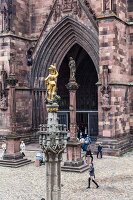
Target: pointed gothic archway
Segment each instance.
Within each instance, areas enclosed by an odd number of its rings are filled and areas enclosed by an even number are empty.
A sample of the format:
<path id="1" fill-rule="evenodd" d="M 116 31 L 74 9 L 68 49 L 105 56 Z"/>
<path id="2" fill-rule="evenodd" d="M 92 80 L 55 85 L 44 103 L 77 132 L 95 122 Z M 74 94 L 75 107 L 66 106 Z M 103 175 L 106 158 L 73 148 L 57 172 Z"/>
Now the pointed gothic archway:
<path id="1" fill-rule="evenodd" d="M 43 122 L 43 117 L 39 117 L 42 116 L 43 111 L 42 106 L 42 96 L 41 89 L 42 91 L 44 87 L 44 83 L 43 80 L 42 82 L 40 77 L 45 77 L 48 72 L 48 68 L 52 63 L 56 63 L 58 71 L 60 68 L 61 64 L 63 61 L 65 56 L 73 46 L 77 44 L 85 50 L 85 51 L 90 57 L 94 65 L 97 72 L 97 74 L 99 70 L 98 61 L 99 63 L 99 58 L 98 54 L 99 50 L 98 41 L 98 34 L 97 30 L 91 28 L 93 27 L 88 27 L 72 18 L 67 16 L 68 17 L 63 18 L 48 34 L 44 39 L 34 57 L 34 61 L 31 73 L 31 88 L 33 88 L 33 123 L 34 127 L 36 127 L 41 123 Z M 40 107 L 41 104 L 41 109 Z M 39 119 L 38 121 L 36 120 Z"/>
<path id="2" fill-rule="evenodd" d="M 68 66 L 69 61 L 69 57 L 73 57 L 76 63 L 76 78 L 78 85 L 79 83 L 79 88 L 77 91 L 77 124 L 82 131 L 85 132 L 85 127 L 87 131 L 91 136 L 97 136 L 98 132 L 98 94 L 97 87 L 96 83 L 98 82 L 98 75 L 96 69 L 92 60 L 85 50 L 79 45 L 75 44 L 67 53 L 64 58 L 60 67 L 59 71 L 59 75 L 57 83 L 58 89 L 58 93 L 61 97 L 62 101 L 60 103 L 60 110 L 59 115 L 60 119 L 60 123 L 64 123 L 69 124 L 69 93 L 65 85 L 69 82 L 69 78 L 70 70 Z"/>
<path id="3" fill-rule="evenodd" d="M 66 53 L 67 52 L 71 49 L 73 45 L 77 43 L 78 44 L 83 47 L 90 56 L 96 68 L 97 72 L 99 71 L 99 65 L 98 67 L 99 60 L 99 56 L 98 51 L 99 53 L 98 33 L 96 29 L 95 32 L 91 27 L 87 27 L 74 19 L 68 16 L 67 16 L 60 21 L 45 38 L 35 56 L 33 65 L 31 73 L 31 87 L 33 88 L 35 83 L 36 82 L 34 81 L 39 79 L 39 77 L 43 77 L 47 75 L 47 70 L 51 63 L 56 63 L 58 68 L 59 69 L 62 62 Z M 38 83 L 39 88 L 40 87 L 40 83 Z"/>

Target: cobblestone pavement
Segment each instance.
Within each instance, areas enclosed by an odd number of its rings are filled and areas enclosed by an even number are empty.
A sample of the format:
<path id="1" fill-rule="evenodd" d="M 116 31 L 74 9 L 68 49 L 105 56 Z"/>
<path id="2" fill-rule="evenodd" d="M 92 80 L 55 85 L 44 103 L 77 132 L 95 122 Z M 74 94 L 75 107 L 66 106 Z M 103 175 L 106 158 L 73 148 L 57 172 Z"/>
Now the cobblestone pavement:
<path id="1" fill-rule="evenodd" d="M 95 167 L 96 179 L 100 186 L 97 190 L 94 184 L 91 185 L 91 189 L 86 189 L 87 185 L 88 173 L 87 171 L 81 174 L 75 173 L 62 172 L 62 200 L 133 200 L 133 152 L 131 152 L 126 154 L 122 157 L 103 157 L 103 159 L 97 159 L 94 155 L 94 163 Z M 46 186 L 45 177 L 45 166 L 36 167 L 34 163 L 17 169 L 0 167 L 0 200 L 41 200 L 42 197 L 45 197 L 46 189 L 45 184 Z M 35 160 L 36 151 L 26 151 L 26 157 Z"/>

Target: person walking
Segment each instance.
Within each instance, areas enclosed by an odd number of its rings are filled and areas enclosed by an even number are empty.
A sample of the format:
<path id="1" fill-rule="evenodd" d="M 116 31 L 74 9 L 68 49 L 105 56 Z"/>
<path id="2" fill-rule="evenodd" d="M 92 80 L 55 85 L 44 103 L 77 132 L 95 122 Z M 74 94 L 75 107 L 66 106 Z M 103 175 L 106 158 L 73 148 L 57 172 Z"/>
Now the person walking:
<path id="1" fill-rule="evenodd" d="M 91 187 L 90 186 L 91 180 L 96 186 L 97 189 L 99 186 L 95 180 L 95 178 L 94 165 L 92 161 L 89 165 L 89 172 L 88 185 L 87 189 Z"/>
<path id="2" fill-rule="evenodd" d="M 20 146 L 20 151 L 24 158 L 25 154 L 25 145 L 24 141 L 21 141 Z"/>
<path id="3" fill-rule="evenodd" d="M 93 162 L 93 152 L 92 154 L 91 149 L 89 145 L 88 145 L 85 157 L 86 159 L 86 163 L 89 164 Z"/>
<path id="4" fill-rule="evenodd" d="M 91 139 L 88 134 L 86 138 L 85 137 L 84 146 L 84 150 L 87 151 L 88 145 L 92 144 L 91 143 Z"/>
<path id="5" fill-rule="evenodd" d="M 2 147 L 1 145 L 2 149 L 2 160 L 6 151 L 6 142 L 4 140 L 2 143 Z"/>
<path id="6" fill-rule="evenodd" d="M 103 149 L 101 142 L 98 146 L 97 153 L 97 159 L 100 153 L 100 155 L 101 159 L 102 157 L 102 147 Z"/>
<path id="7" fill-rule="evenodd" d="M 70 131 L 68 129 L 67 136 L 67 141 L 70 141 Z"/>

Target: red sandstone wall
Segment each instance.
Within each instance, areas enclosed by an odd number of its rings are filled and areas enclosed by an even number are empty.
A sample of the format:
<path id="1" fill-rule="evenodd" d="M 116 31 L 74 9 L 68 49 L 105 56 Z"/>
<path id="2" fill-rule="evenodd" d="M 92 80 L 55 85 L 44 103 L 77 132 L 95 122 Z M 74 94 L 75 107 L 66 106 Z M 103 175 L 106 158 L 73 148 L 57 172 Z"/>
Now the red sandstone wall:
<path id="1" fill-rule="evenodd" d="M 102 5 L 102 1 L 100 0 L 88 0 L 88 3 L 89 1 L 92 8 L 95 12 L 97 16 L 101 15 L 102 10 L 103 6 Z"/>
<path id="2" fill-rule="evenodd" d="M 99 89 L 99 115 L 100 123 L 99 121 L 100 128 L 100 132 L 105 129 L 106 130 L 102 132 L 104 136 L 112 136 L 124 134 L 130 132 L 130 127 L 129 123 L 130 115 L 129 106 L 130 102 L 129 95 L 128 84 L 130 80 L 130 71 L 129 58 L 128 47 L 129 49 L 128 30 L 126 24 L 116 19 L 115 18 L 111 20 L 102 18 L 99 22 L 99 33 L 100 55 L 100 77 L 102 77 L 103 70 L 102 69 L 102 65 L 108 65 L 110 71 L 109 76 L 109 80 L 111 88 L 110 100 L 111 102 L 111 109 L 108 111 L 104 111 L 101 107 L 101 94 Z M 117 16 L 121 19 L 125 21 L 127 16 L 126 2 L 118 0 L 117 3 L 116 10 Z"/>
<path id="3" fill-rule="evenodd" d="M 33 0 L 29 0 L 30 8 L 29 6 L 30 16 L 30 21 L 31 25 L 30 28 L 31 36 L 34 37 L 39 36 L 42 29 L 46 20 L 46 18 L 50 11 L 50 6 L 53 5 L 53 1 L 51 0 L 37 0 L 39 1 Z"/>
<path id="4" fill-rule="evenodd" d="M 23 88 L 18 88 L 16 91 L 16 114 L 17 130 L 20 132 L 29 132 L 27 131 L 31 130 L 32 124 L 32 101 L 31 94 L 30 90 L 22 89 Z"/>
<path id="5" fill-rule="evenodd" d="M 132 60 L 133 54 L 132 40 L 133 28 L 129 26 L 130 39 L 130 43 L 128 47 L 128 39 L 127 28 L 124 23 L 119 22 L 115 20 L 111 22 L 107 20 L 99 21 L 99 30 L 100 52 L 100 74 L 102 73 L 101 68 L 102 65 L 108 65 L 111 71 L 110 78 L 113 83 L 119 81 L 127 83 L 129 80 L 133 82 L 132 77 L 128 75 L 131 73 L 130 62 L 133 66 Z M 22 36 L 39 37 L 47 17 L 50 11 L 50 6 L 54 4 L 52 0 L 14 0 L 13 3 L 12 29 L 16 35 Z M 11 37 L 2 37 L 0 40 L 0 71 L 3 61 L 6 69 L 9 73 L 9 65 L 8 61 L 10 57 L 10 51 L 15 58 L 12 64 L 15 68 L 16 75 L 18 79 L 18 85 L 19 89 L 22 89 L 21 87 L 27 88 L 29 85 L 29 75 L 31 68 L 27 66 L 26 61 L 26 52 L 30 46 L 30 42 L 24 39 Z M 108 123 L 115 123 L 116 129 L 118 133 L 128 132 L 129 128 L 129 111 L 123 115 L 123 111 L 124 107 L 123 104 L 126 90 L 125 86 L 112 86 L 111 102 L 112 106 L 112 110 L 108 117 L 113 121 Z M 31 95 L 29 91 L 23 89 L 24 90 L 17 90 L 16 94 L 17 100 L 17 123 L 21 122 L 20 128 L 24 127 L 29 127 L 31 123 L 31 112 L 28 112 L 31 108 L 31 101 L 30 99 Z M 118 0 L 116 6 L 116 12 L 118 17 L 125 21 L 127 17 L 126 2 L 125 0 Z M 89 0 L 90 4 L 94 10 L 97 16 L 100 16 L 102 11 L 102 0 Z M 132 0 L 128 0 L 129 6 L 128 18 L 132 19 L 133 15 L 133 11 L 131 8 L 133 4 Z M 46 30 L 49 31 L 55 26 L 58 21 L 52 20 Z M 84 13 L 81 19 L 78 20 L 87 25 L 89 20 L 88 21 Z M 130 90 L 130 110 L 132 113 L 132 105 L 133 93 L 131 88 Z M 5 114 L 7 121 L 7 125 L 9 122 L 9 113 L 7 114 L 0 111 L 0 115 L 2 120 L 3 114 Z M 20 122 L 20 120 L 25 113 L 25 121 Z M 101 125 L 103 119 L 101 114 L 99 117 Z M 44 38 L 40 41 L 38 48 L 39 48 Z M 1 15 L 0 17 L 0 30 L 1 28 Z M 27 110 L 26 105 L 28 105 L 29 110 Z M 133 124 L 133 120 L 131 119 L 131 124 Z M 1 120 L 0 123 L 5 123 Z M 100 98 L 100 92 L 99 95 Z M 100 106 L 100 100 L 99 103 Z"/>
<path id="6" fill-rule="evenodd" d="M 6 69 L 8 73 L 9 71 L 9 66 L 10 52 L 10 37 L 6 36 L 8 37 L 0 37 L 0 72 L 2 68 L 3 63 L 5 67 L 5 71 Z"/>
<path id="7" fill-rule="evenodd" d="M 26 53 L 30 45 L 29 43 L 30 43 L 29 41 L 21 39 L 22 38 L 11 37 L 11 48 L 12 56 L 14 56 L 13 64 L 15 69 L 16 77 L 18 79 L 18 83 L 17 85 L 21 87 L 29 87 L 29 83 L 30 73 L 31 67 L 29 66 L 27 66 L 27 62 Z"/>
<path id="8" fill-rule="evenodd" d="M 30 32 L 29 13 L 29 0 L 14 0 L 13 3 L 13 18 L 12 29 L 15 34 L 20 36 L 24 35 L 28 35 Z"/>
<path id="9" fill-rule="evenodd" d="M 129 21 L 133 22 L 133 1 L 131 0 L 127 0 L 128 4 L 128 15 Z"/>
<path id="10" fill-rule="evenodd" d="M 10 37 L 6 36 L 8 37 L 0 37 L 0 73 L 2 69 L 2 66 L 4 66 L 4 70 L 9 74 L 10 69 L 9 67 L 10 51 Z M 0 110 L 0 134 L 2 134 L 3 135 L 6 131 L 10 125 L 10 111 L 8 106 L 8 109 L 5 111 L 4 112 Z M 1 76 L 0 74 L 0 81 L 2 81 Z M 3 130 L 4 128 L 4 132 Z"/>
<path id="11" fill-rule="evenodd" d="M 117 0 L 116 3 L 116 12 L 119 18 L 125 21 L 127 20 L 127 5 L 126 0 Z"/>
<path id="12" fill-rule="evenodd" d="M 130 82 L 132 82 L 133 84 L 133 25 L 131 25 L 130 24 L 129 30 L 129 50 L 128 48 L 129 52 L 129 63 L 131 67 L 130 70 L 131 77 Z M 133 133 L 133 87 L 130 87 L 130 91 L 129 89 L 130 93 L 130 121 L 131 133 Z M 132 0 L 128 0 L 128 19 L 129 23 L 132 24 L 133 22 L 133 2 Z"/>

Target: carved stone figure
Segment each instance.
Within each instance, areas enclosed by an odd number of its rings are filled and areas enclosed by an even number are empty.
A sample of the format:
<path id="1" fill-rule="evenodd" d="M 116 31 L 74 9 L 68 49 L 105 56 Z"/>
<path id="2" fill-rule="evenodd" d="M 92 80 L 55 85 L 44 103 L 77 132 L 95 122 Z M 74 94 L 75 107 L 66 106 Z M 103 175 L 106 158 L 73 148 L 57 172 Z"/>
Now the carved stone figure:
<path id="1" fill-rule="evenodd" d="M 53 20 L 56 21 L 58 17 L 62 16 L 61 15 L 61 6 L 58 1 L 57 3 L 54 10 L 53 16 Z"/>
<path id="2" fill-rule="evenodd" d="M 110 107 L 110 95 L 111 89 L 109 83 L 109 70 L 107 65 L 103 66 L 102 83 L 101 90 L 101 95 L 102 103 L 101 101 L 102 107 L 103 109 L 108 110 Z"/>
<path id="3" fill-rule="evenodd" d="M 69 59 L 71 59 L 69 61 L 70 75 L 70 80 L 75 80 L 75 79 L 76 65 L 74 60 L 71 56 Z"/>
<path id="4" fill-rule="evenodd" d="M 103 105 L 107 106 L 108 104 L 109 106 L 109 94 L 105 93 L 104 95 L 103 93 L 102 100 Z"/>
<path id="5" fill-rule="evenodd" d="M 7 99 L 3 94 L 3 96 L 0 101 L 0 109 L 3 110 L 7 110 Z"/>
<path id="6" fill-rule="evenodd" d="M 110 0 L 105 0 L 103 1 L 104 5 L 104 9 L 106 10 L 110 10 Z"/>
<path id="7" fill-rule="evenodd" d="M 27 57 L 27 65 L 30 66 L 31 66 L 33 62 L 32 57 L 34 47 L 30 47 L 32 48 L 29 48 L 26 55 Z"/>
<path id="8" fill-rule="evenodd" d="M 1 75 L 0 88 L 0 109 L 2 110 L 6 110 L 7 108 L 7 89 L 6 91 L 7 83 L 7 73 L 4 69 L 4 66 L 3 66 L 1 71 Z"/>
<path id="9" fill-rule="evenodd" d="M 56 65 L 54 64 L 55 65 L 50 65 L 49 70 L 49 75 L 45 78 L 45 82 L 47 89 L 47 98 L 46 96 L 47 101 L 53 101 L 55 99 L 57 86 L 56 87 L 57 81 L 58 73 L 56 69 Z"/>
<path id="10" fill-rule="evenodd" d="M 8 0 L 7 2 L 7 0 L 3 0 L 1 3 L 1 7 L 2 21 L 2 32 L 7 32 L 11 31 L 11 25 L 12 11 L 12 0 Z"/>
<path id="11" fill-rule="evenodd" d="M 63 0 L 63 11 L 68 11 L 72 10 L 72 0 Z"/>

